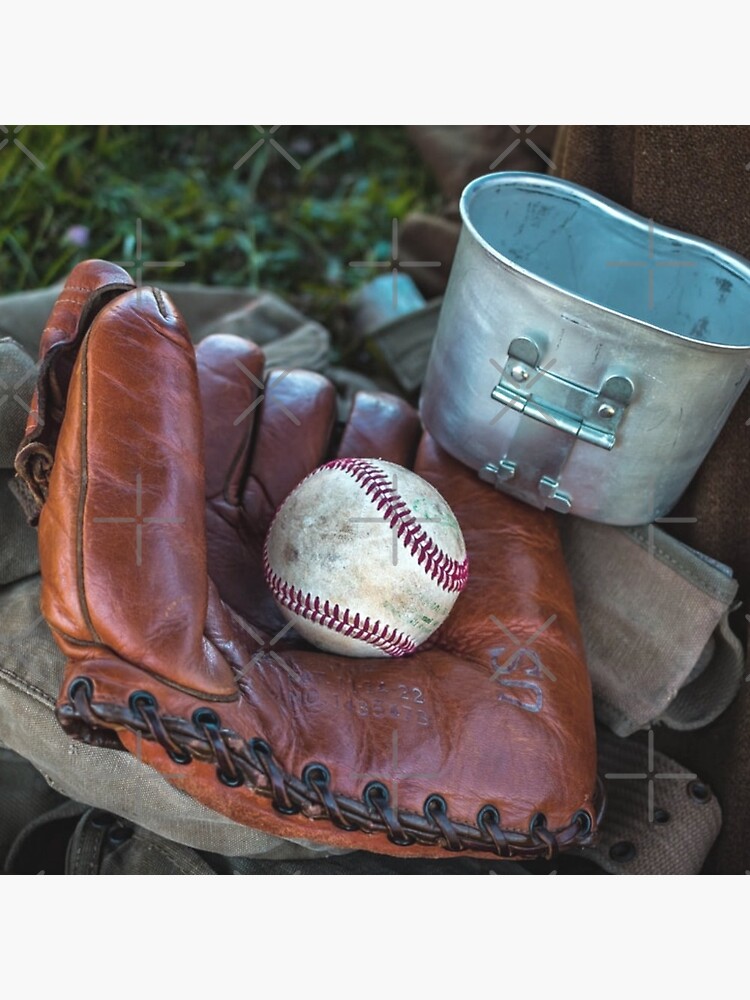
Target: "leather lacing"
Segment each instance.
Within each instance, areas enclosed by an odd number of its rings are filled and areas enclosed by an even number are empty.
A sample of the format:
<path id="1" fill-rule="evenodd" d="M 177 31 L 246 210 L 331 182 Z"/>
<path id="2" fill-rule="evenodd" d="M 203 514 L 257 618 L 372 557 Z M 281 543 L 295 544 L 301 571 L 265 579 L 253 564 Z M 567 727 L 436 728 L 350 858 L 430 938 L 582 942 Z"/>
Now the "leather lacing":
<path id="1" fill-rule="evenodd" d="M 538 812 L 531 820 L 527 831 L 502 829 L 500 811 L 490 803 L 479 808 L 475 826 L 451 820 L 446 800 L 439 794 L 428 795 L 421 814 L 399 809 L 385 783 L 371 780 L 365 787 L 359 800 L 332 791 L 330 770 L 322 763 L 310 762 L 299 777 L 283 772 L 268 742 L 258 737 L 246 741 L 222 727 L 218 714 L 205 706 L 197 709 L 189 720 L 159 713 L 157 699 L 146 691 L 135 691 L 126 705 L 94 704 L 93 682 L 84 676 L 73 681 L 68 690 L 69 703 L 58 707 L 59 720 L 69 730 L 79 721 L 93 731 L 104 727 L 125 728 L 161 745 L 174 763 L 185 765 L 196 759 L 215 763 L 218 780 L 231 788 L 246 784 L 260 794 L 268 796 L 277 812 L 287 815 L 301 813 L 312 819 L 327 819 L 341 830 L 386 834 L 391 843 L 406 847 L 414 845 L 439 846 L 448 851 L 487 851 L 508 859 L 550 858 L 559 850 L 591 843 L 595 820 L 586 809 L 574 814 L 569 825 L 554 832 L 547 827 L 545 816 Z M 598 778 L 594 805 L 600 820 L 604 805 L 603 786 Z"/>

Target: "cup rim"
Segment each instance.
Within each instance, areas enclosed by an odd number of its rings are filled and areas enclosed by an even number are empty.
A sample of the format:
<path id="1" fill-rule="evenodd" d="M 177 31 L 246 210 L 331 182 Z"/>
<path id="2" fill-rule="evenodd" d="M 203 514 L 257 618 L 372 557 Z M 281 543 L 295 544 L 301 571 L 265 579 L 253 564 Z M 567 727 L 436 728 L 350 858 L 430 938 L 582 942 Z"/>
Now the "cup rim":
<path id="1" fill-rule="evenodd" d="M 459 209 L 463 226 L 491 258 L 512 271 L 594 309 L 677 339 L 700 350 L 707 349 L 726 351 L 750 352 L 750 334 L 746 344 L 726 343 L 710 340 L 700 340 L 605 305 L 593 299 L 572 291 L 525 267 L 505 255 L 481 235 L 471 216 L 472 203 L 479 192 L 489 188 L 504 186 L 549 192 L 595 207 L 606 215 L 651 236 L 676 241 L 704 257 L 709 256 L 718 265 L 732 272 L 747 285 L 750 293 L 750 261 L 708 240 L 654 222 L 581 185 L 545 174 L 519 171 L 502 171 L 481 176 L 467 183 L 461 195 Z"/>

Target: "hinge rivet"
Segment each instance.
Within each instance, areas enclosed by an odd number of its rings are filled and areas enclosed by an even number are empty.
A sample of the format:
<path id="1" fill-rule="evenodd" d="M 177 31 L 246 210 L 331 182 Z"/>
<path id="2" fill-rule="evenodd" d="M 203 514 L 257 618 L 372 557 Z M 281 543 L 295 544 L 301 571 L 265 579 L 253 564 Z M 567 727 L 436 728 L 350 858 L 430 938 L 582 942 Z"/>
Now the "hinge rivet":
<path id="1" fill-rule="evenodd" d="M 615 408 L 608 404 L 601 404 L 598 409 L 598 416 L 603 419 L 610 419 L 615 416 L 616 412 Z"/>
<path id="2" fill-rule="evenodd" d="M 528 380 L 529 374 L 527 370 L 521 365 L 516 365 L 511 368 L 510 375 L 518 383 Z"/>

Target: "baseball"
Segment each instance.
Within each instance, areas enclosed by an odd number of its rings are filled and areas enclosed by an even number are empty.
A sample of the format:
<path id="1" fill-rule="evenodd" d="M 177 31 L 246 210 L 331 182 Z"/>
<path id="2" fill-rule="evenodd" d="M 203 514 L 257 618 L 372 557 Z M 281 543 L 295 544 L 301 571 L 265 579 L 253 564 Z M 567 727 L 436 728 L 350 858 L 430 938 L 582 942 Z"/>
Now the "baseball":
<path id="1" fill-rule="evenodd" d="M 419 475 L 392 463 L 375 459 L 341 458 L 319 467 L 296 487 L 278 510 L 267 535 L 264 557 L 265 579 L 278 606 L 300 635 L 316 647 L 337 654 L 360 657 L 398 657 L 410 654 L 444 622 L 468 579 L 468 562 L 463 537 L 456 517 L 443 497 Z"/>

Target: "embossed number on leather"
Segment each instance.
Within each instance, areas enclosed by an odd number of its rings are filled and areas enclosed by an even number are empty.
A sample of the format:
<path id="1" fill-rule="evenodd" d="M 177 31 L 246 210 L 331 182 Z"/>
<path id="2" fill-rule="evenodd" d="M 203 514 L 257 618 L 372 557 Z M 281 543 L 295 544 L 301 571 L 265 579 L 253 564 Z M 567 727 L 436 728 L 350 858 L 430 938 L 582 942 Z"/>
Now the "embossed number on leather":
<path id="1" fill-rule="evenodd" d="M 542 671 L 542 663 L 538 653 L 531 648 L 519 647 L 506 657 L 506 647 L 499 646 L 492 649 L 490 654 L 491 658 L 492 679 L 501 689 L 498 695 L 498 700 L 515 706 L 525 711 L 536 713 L 540 712 L 543 706 L 543 693 L 541 685 L 535 680 L 526 679 L 541 677 Z"/>
<path id="2" fill-rule="evenodd" d="M 357 682 L 356 690 L 348 695 L 332 686 L 330 678 L 325 672 L 304 671 L 303 682 L 307 707 L 317 706 L 321 707 L 324 700 L 336 710 L 342 708 L 361 718 L 388 719 L 399 720 L 408 724 L 426 727 L 430 725 L 424 693 L 421 688 L 403 683 L 389 684 L 382 680 L 374 681 L 363 679 Z"/>

